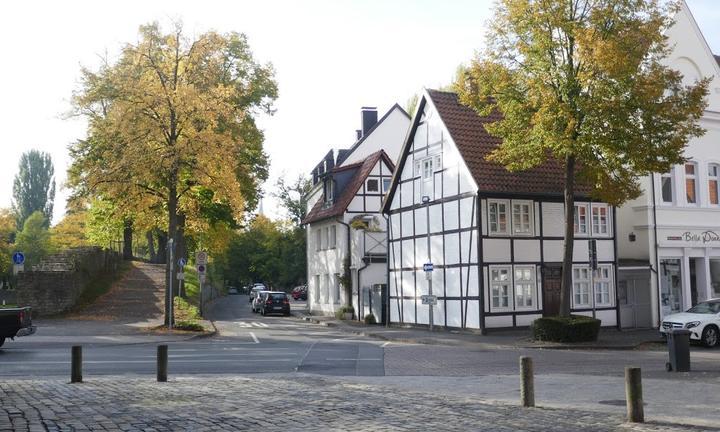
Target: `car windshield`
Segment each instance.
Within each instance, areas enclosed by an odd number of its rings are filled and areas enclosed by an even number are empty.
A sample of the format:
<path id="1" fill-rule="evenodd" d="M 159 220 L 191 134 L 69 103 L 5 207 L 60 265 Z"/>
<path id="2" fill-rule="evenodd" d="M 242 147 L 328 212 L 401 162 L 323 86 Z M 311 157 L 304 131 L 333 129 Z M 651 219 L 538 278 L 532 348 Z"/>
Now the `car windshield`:
<path id="1" fill-rule="evenodd" d="M 697 304 L 686 312 L 692 313 L 703 314 L 715 314 L 720 312 L 720 302 L 705 302 Z"/>
<path id="2" fill-rule="evenodd" d="M 284 294 L 272 294 L 273 301 L 274 300 L 284 300 L 286 297 L 286 295 Z"/>

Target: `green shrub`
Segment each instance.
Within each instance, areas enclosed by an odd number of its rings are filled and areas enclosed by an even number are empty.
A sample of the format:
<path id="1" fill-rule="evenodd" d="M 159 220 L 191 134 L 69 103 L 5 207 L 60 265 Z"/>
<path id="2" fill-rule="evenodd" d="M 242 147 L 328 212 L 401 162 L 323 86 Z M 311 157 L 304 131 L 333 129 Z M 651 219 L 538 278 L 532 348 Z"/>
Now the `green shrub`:
<path id="1" fill-rule="evenodd" d="M 348 313 L 354 314 L 354 308 L 351 306 L 341 306 L 335 313 L 335 318 L 341 320 L 345 318 L 344 316 L 347 312 Z"/>
<path id="2" fill-rule="evenodd" d="M 365 324 L 370 325 L 378 324 L 377 323 L 375 316 L 373 314 L 369 314 L 365 316 L 364 319 Z"/>
<path id="3" fill-rule="evenodd" d="M 534 321 L 531 328 L 533 339 L 540 341 L 567 342 L 584 342 L 597 340 L 601 324 L 600 320 L 591 317 L 576 315 L 572 315 L 569 317 L 561 317 L 557 316 L 540 318 Z"/>
<path id="4" fill-rule="evenodd" d="M 203 326 L 199 322 L 185 321 L 176 321 L 174 328 L 180 330 L 190 331 L 201 332 L 205 330 Z"/>

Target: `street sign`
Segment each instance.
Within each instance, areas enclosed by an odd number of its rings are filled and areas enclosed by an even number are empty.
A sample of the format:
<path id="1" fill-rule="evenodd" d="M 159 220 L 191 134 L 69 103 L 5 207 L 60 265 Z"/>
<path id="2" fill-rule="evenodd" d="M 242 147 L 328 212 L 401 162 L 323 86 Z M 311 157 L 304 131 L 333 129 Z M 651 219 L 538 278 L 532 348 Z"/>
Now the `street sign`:
<path id="1" fill-rule="evenodd" d="M 184 274 L 183 272 L 179 272 L 178 274 L 177 272 L 177 279 L 182 281 L 183 279 L 184 281 Z"/>
<path id="2" fill-rule="evenodd" d="M 594 239 L 590 239 L 589 242 L 588 248 L 590 265 L 592 270 L 597 270 L 598 266 L 597 251 L 596 240 Z"/>
<path id="3" fill-rule="evenodd" d="M 208 259 L 208 255 L 206 251 L 198 251 L 196 254 L 196 260 L 195 260 L 197 265 L 207 265 Z"/>
<path id="4" fill-rule="evenodd" d="M 19 273 L 24 271 L 24 264 L 14 264 L 13 267 L 13 275 L 17 275 Z"/>
<path id="5" fill-rule="evenodd" d="M 202 285 L 205 282 L 206 276 L 204 273 L 199 274 L 199 280 Z"/>
<path id="6" fill-rule="evenodd" d="M 436 305 L 437 303 L 437 296 L 433 295 L 421 295 L 421 300 L 423 305 Z"/>
<path id="7" fill-rule="evenodd" d="M 178 266 L 179 268 L 183 268 L 187 263 L 187 260 L 184 258 L 182 257 L 178 259 Z"/>
<path id="8" fill-rule="evenodd" d="M 205 274 L 206 270 L 206 266 L 204 265 L 199 265 L 198 264 L 197 269 L 198 274 L 203 275 Z"/>
<path id="9" fill-rule="evenodd" d="M 434 271 L 434 264 L 430 262 L 431 263 L 427 263 L 423 264 L 423 271 L 427 272 L 431 272 Z"/>
<path id="10" fill-rule="evenodd" d="M 15 252 L 12 256 L 12 258 L 13 264 L 17 265 L 21 265 L 25 262 L 25 257 L 23 253 L 21 252 Z"/>

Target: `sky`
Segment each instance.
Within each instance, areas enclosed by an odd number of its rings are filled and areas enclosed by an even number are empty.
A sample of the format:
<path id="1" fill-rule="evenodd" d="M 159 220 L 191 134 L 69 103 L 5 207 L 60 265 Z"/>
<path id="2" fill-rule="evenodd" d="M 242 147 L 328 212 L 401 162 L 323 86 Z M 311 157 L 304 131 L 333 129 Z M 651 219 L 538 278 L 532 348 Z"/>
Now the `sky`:
<path id="1" fill-rule="evenodd" d="M 380 116 L 396 102 L 404 107 L 409 99 L 424 88 L 436 88 L 450 83 L 458 66 L 469 61 L 483 45 L 485 24 L 492 14 L 492 0 L 335 0 L 135 1 L 24 1 L 0 2 L 0 144 L 0 207 L 11 206 L 13 180 L 21 153 L 34 148 L 52 154 L 58 187 L 53 222 L 61 220 L 69 191 L 62 187 L 69 162 L 67 145 L 85 136 L 85 122 L 79 118 L 68 118 L 72 93 L 78 89 L 81 66 L 95 68 L 106 52 L 112 60 L 124 44 L 137 41 L 138 26 L 155 21 L 169 29 L 172 22 L 182 20 L 187 35 L 200 34 L 208 30 L 245 32 L 257 60 L 274 65 L 280 95 L 275 104 L 276 114 L 258 119 L 266 135 L 265 149 L 270 158 L 270 178 L 265 185 L 264 211 L 273 218 L 285 215 L 271 195 L 278 177 L 291 179 L 310 170 L 330 148 L 347 148 L 354 142 L 355 130 L 360 128 L 360 107 L 377 106 Z M 716 0 L 686 0 L 712 50 L 720 54 L 720 3 Z"/>

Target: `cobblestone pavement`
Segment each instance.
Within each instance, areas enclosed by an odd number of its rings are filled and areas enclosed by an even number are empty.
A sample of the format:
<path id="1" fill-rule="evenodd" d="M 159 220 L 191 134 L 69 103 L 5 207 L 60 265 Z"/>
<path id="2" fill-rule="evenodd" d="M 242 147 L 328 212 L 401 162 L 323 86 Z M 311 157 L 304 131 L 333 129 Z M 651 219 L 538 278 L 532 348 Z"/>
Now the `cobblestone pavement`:
<path id="1" fill-rule="evenodd" d="M 69 384 L 61 380 L 11 380 L 0 383 L 0 431 L 83 431 L 90 430 L 127 431 L 232 431 L 237 430 L 302 431 L 458 430 L 507 431 L 613 431 L 618 430 L 651 431 L 714 430 L 661 423 L 634 425 L 624 423 L 622 406 L 616 415 L 579 410 L 542 408 L 524 409 L 512 405 L 483 402 L 468 397 L 440 396 L 425 392 L 405 391 L 377 385 L 365 384 L 305 375 L 252 378 L 215 376 L 173 378 L 170 383 L 157 383 L 148 378 L 110 377 L 88 379 L 84 384 Z"/>

